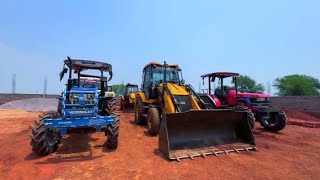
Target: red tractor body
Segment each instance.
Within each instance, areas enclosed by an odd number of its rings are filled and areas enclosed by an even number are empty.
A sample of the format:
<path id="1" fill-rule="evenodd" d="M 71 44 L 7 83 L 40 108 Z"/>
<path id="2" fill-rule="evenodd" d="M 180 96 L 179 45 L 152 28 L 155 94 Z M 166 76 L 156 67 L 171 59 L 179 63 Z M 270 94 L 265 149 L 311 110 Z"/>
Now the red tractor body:
<path id="1" fill-rule="evenodd" d="M 234 106 L 239 102 L 243 103 L 246 107 L 248 107 L 250 110 L 255 111 L 259 110 L 259 108 L 268 107 L 270 106 L 270 95 L 266 94 L 253 93 L 249 93 L 243 92 L 245 93 L 238 92 L 238 95 L 236 99 L 236 91 L 234 90 L 229 90 L 226 97 L 224 97 L 223 102 L 225 103 L 224 105 Z M 216 95 L 212 94 L 209 94 L 209 95 L 215 103 L 216 108 L 220 108 L 223 104 Z M 238 100 L 238 102 L 237 102 L 237 98 Z"/>
<path id="2" fill-rule="evenodd" d="M 287 119 L 284 112 L 280 108 L 272 107 L 270 104 L 270 95 L 257 93 L 238 92 L 237 81 L 238 73 L 222 72 L 217 72 L 201 76 L 203 79 L 208 78 L 209 87 L 208 89 L 208 93 L 200 96 L 202 101 L 209 107 L 218 109 L 223 108 L 229 108 L 241 104 L 245 106 L 252 111 L 255 115 L 256 120 L 266 129 L 270 131 L 279 131 L 283 129 L 286 125 Z M 235 88 L 231 90 L 228 90 L 224 87 L 223 82 L 224 78 L 229 78 L 227 77 L 232 77 Z M 218 78 L 221 86 L 221 88 L 217 88 L 214 93 L 211 93 L 211 82 L 214 82 L 216 78 Z"/>

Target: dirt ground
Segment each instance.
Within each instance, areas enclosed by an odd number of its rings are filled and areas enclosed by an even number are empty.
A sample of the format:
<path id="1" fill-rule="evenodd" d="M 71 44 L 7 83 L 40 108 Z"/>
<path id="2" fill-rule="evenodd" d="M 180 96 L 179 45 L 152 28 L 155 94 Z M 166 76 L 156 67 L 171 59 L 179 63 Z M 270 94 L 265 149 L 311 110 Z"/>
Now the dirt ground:
<path id="1" fill-rule="evenodd" d="M 238 154 L 221 155 L 217 157 L 211 156 L 207 158 L 185 159 L 180 162 L 169 161 L 159 152 L 157 137 L 150 137 L 146 135 L 146 129 L 142 126 L 133 125 L 133 114 L 121 112 L 120 143 L 117 151 L 110 151 L 104 148 L 106 138 L 103 133 L 86 134 L 79 132 L 69 135 L 62 140 L 62 145 L 57 152 L 45 157 L 39 157 L 31 153 L 31 148 L 29 144 L 29 126 L 40 113 L 28 112 L 20 110 L 0 110 L 0 179 L 116 179 L 230 179 L 320 179 L 320 129 L 307 127 L 302 123 L 295 125 L 289 125 L 280 133 L 272 133 L 263 131 L 258 124 L 254 130 L 258 151 Z M 303 119 L 291 118 L 292 121 L 308 122 L 312 119 Z M 314 124 L 320 123 L 313 119 Z"/>

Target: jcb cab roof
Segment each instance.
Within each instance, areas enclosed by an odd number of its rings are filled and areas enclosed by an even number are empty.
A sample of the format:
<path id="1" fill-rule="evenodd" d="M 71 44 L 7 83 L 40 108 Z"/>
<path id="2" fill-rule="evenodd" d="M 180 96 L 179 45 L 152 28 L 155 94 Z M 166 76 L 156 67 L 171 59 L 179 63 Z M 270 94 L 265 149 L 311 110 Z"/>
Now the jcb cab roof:
<path id="1" fill-rule="evenodd" d="M 125 86 L 127 87 L 132 86 L 133 88 L 133 86 L 137 87 L 139 86 L 135 84 L 131 84 L 129 83 Z"/>
<path id="2" fill-rule="evenodd" d="M 145 66 L 144 69 L 150 66 L 158 66 L 162 67 L 165 65 L 157 62 L 151 62 Z M 176 64 L 167 64 L 168 67 L 176 68 L 180 67 Z"/>
<path id="3" fill-rule="evenodd" d="M 108 72 L 112 71 L 112 65 L 111 65 L 107 63 L 95 61 L 88 60 L 84 60 L 72 59 L 68 57 L 68 59 L 63 62 L 68 66 L 68 67 L 72 69 L 76 72 L 88 69 L 94 69 Z"/>
<path id="4" fill-rule="evenodd" d="M 214 73 L 206 74 L 201 76 L 201 78 L 204 78 L 202 79 L 209 77 L 214 77 L 223 78 L 232 77 L 239 76 L 239 73 L 227 72 L 216 72 Z"/>

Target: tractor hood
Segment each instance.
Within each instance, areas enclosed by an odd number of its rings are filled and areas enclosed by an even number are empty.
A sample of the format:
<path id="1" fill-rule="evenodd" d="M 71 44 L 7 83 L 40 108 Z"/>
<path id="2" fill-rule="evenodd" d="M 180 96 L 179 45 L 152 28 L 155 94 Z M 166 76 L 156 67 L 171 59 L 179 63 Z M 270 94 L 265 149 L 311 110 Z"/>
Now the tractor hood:
<path id="1" fill-rule="evenodd" d="M 242 97 L 257 98 L 267 98 L 271 96 L 267 94 L 252 93 L 242 93 L 238 92 L 238 97 Z"/>
<path id="2" fill-rule="evenodd" d="M 129 94 L 129 99 L 130 103 L 134 103 L 135 101 L 136 96 L 134 92 Z"/>
<path id="3" fill-rule="evenodd" d="M 180 86 L 176 84 L 172 83 L 167 83 L 167 86 L 170 91 L 173 95 L 189 95 L 189 94 L 186 90 L 184 86 Z M 163 84 L 162 82 L 159 86 L 160 90 L 161 88 L 162 90 Z"/>
<path id="4" fill-rule="evenodd" d="M 129 96 L 130 99 L 135 99 L 135 93 L 130 93 Z"/>

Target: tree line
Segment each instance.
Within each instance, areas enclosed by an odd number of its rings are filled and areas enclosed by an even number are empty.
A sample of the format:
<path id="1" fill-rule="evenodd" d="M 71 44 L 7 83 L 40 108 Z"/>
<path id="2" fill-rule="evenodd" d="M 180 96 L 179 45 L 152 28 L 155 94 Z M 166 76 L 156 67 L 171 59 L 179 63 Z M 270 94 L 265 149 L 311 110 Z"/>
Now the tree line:
<path id="1" fill-rule="evenodd" d="M 320 96 L 320 83 L 318 79 L 307 75 L 292 74 L 294 75 L 290 75 L 275 79 L 273 86 L 279 92 L 275 93 L 280 96 Z M 261 93 L 265 92 L 265 88 L 263 84 L 262 83 L 258 83 L 252 78 L 246 75 L 241 75 L 237 78 L 238 86 L 238 90 L 242 92 L 246 92 Z M 122 84 L 117 84 L 112 86 L 113 91 L 117 94 L 121 94 L 124 90 L 125 86 Z"/>
<path id="2" fill-rule="evenodd" d="M 319 96 L 320 94 L 320 84 L 319 80 L 313 77 L 305 75 L 293 74 L 294 75 L 290 75 L 275 79 L 273 85 L 278 92 L 276 94 L 280 96 Z M 264 86 L 261 83 L 257 84 L 255 80 L 254 80 L 248 76 L 244 75 L 242 75 L 238 77 L 239 90 L 240 89 L 246 89 L 250 92 L 263 93 L 265 90 Z"/>

